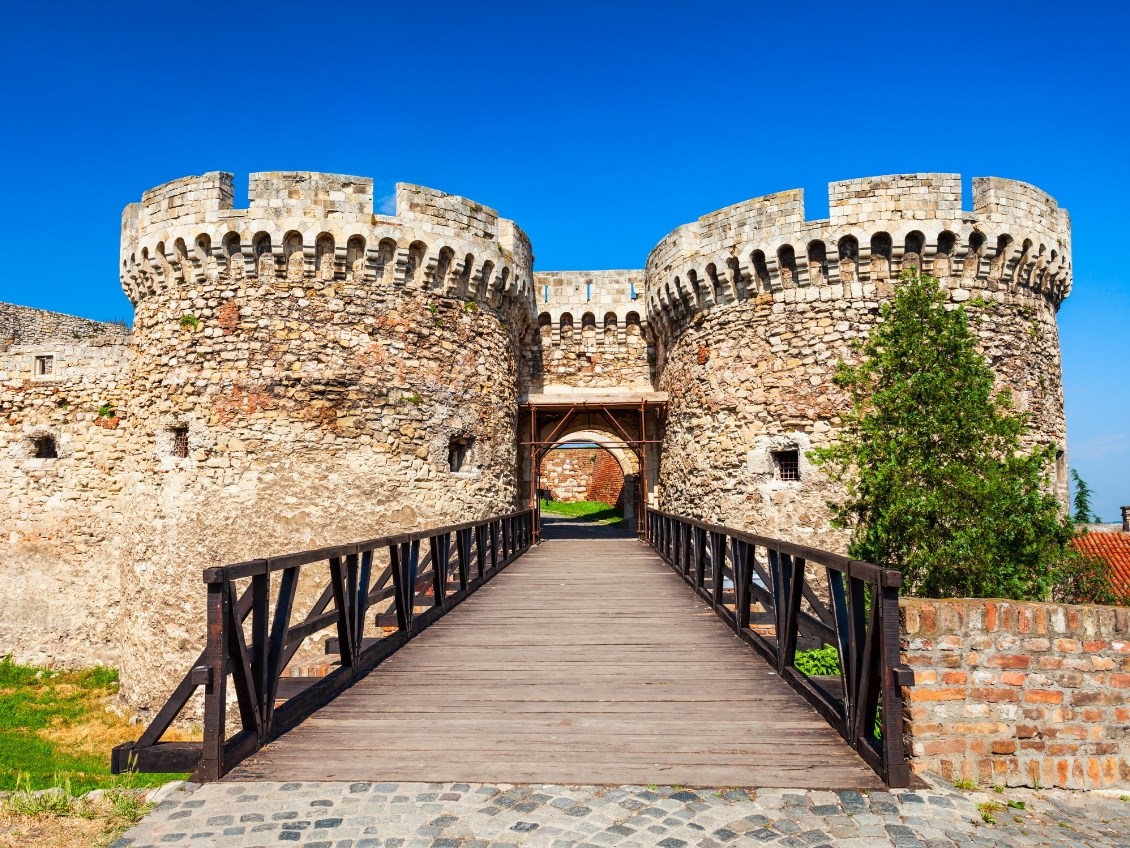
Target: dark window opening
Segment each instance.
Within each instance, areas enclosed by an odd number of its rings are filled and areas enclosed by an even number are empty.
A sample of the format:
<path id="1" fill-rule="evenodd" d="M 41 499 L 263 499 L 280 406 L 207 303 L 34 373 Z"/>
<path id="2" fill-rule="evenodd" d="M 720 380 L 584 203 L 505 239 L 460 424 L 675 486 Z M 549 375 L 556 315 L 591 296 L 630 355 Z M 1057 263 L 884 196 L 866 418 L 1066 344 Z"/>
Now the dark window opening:
<path id="1" fill-rule="evenodd" d="M 179 458 L 187 458 L 189 449 L 188 432 L 187 426 L 179 426 L 172 428 L 172 456 Z"/>
<path id="2" fill-rule="evenodd" d="M 33 442 L 35 453 L 35 458 L 40 459 L 45 459 L 58 458 L 57 450 L 55 438 L 51 436 L 42 436 L 33 438 Z"/>
<path id="3" fill-rule="evenodd" d="M 458 472 L 464 470 L 469 458 L 470 447 L 472 439 L 468 436 L 460 436 L 451 438 L 449 445 L 449 464 L 451 472 Z"/>
<path id="4" fill-rule="evenodd" d="M 54 373 L 54 356 L 51 355 L 35 356 L 34 369 L 35 376 L 48 376 Z"/>
<path id="5" fill-rule="evenodd" d="M 773 451 L 772 453 L 779 479 L 785 481 L 800 481 L 799 468 L 799 453 L 797 449 Z"/>

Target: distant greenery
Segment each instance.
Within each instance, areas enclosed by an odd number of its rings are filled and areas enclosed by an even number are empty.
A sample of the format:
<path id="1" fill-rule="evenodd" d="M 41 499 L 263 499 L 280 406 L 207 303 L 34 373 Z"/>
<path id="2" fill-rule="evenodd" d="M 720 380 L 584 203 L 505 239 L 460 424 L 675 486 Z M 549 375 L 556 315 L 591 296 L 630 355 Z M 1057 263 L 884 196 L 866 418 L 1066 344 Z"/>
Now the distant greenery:
<path id="1" fill-rule="evenodd" d="M 1085 524 L 1092 523 L 1099 523 L 1099 519 L 1092 509 L 1091 502 L 1093 492 L 1080 475 L 1076 469 L 1072 468 L 1069 473 L 1074 487 L 1073 503 L 1074 507 L 1073 519 L 1077 523 Z"/>
<path id="2" fill-rule="evenodd" d="M 120 785 L 120 780 L 109 772 L 111 749 L 119 743 L 136 739 L 143 728 L 129 725 L 126 719 L 106 711 L 105 705 L 118 691 L 118 672 L 103 666 L 71 672 L 16 664 L 9 656 L 0 660 L 0 792 L 21 788 L 33 791 L 66 784 L 75 793 Z M 185 775 L 138 774 L 134 785 L 157 786 Z"/>
<path id="3" fill-rule="evenodd" d="M 947 309 L 948 296 L 934 278 L 909 268 L 901 277 L 892 302 L 883 305 L 879 324 L 858 348 L 858 364 L 839 363 L 834 380 L 850 397 L 842 431 L 833 445 L 810 452 L 809 457 L 846 488 L 847 498 L 831 505 L 836 526 L 853 528 L 850 556 L 903 571 L 905 592 L 928 597 L 993 597 L 1043 601 L 1080 566 L 1070 543 L 1076 530 L 1051 489 L 1049 471 L 1054 460 L 1054 445 L 1025 450 L 1029 416 L 1013 409 L 1010 392 L 995 389 L 996 377 L 979 351 L 964 308 Z"/>
<path id="4" fill-rule="evenodd" d="M 622 511 L 607 503 L 594 501 L 561 502 L 544 499 L 540 501 L 541 509 L 544 513 L 566 517 L 582 519 L 606 526 L 618 527 L 623 525 L 623 515 Z"/>

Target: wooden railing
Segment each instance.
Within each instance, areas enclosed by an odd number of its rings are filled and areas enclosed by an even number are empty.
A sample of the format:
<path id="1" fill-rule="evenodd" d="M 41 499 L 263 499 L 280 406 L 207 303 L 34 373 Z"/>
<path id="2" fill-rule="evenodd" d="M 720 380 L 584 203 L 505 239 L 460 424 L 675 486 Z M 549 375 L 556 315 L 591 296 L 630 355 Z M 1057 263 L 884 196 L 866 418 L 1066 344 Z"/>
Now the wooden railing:
<path id="1" fill-rule="evenodd" d="M 528 510 L 482 521 L 205 569 L 204 582 L 207 586 L 207 645 L 139 741 L 114 748 L 111 771 L 192 772 L 197 780 L 217 780 L 239 762 L 310 715 L 405 644 L 529 548 L 532 541 L 532 513 Z M 324 676 L 288 676 L 284 674 L 302 645 L 327 628 L 335 634 L 325 642 L 325 653 L 340 654 L 340 665 Z M 159 741 L 201 686 L 204 690 L 203 742 L 163 742 Z M 240 729 L 229 735 L 227 726 L 229 675 L 238 707 Z M 296 607 L 310 605 L 301 622 L 291 623 Z M 324 583 L 310 571 L 327 570 Z"/>
<path id="2" fill-rule="evenodd" d="M 823 551 L 652 510 L 648 517 L 649 543 L 743 639 L 758 651 L 843 737 L 891 787 L 907 787 L 910 773 L 904 749 L 901 685 L 913 685 L 913 671 L 900 663 L 898 591 L 902 573 Z M 795 667 L 798 640 L 811 646 L 834 645 L 839 657 L 840 675 L 808 676 Z M 827 576 L 827 592 L 818 592 L 809 581 L 809 572 L 821 568 Z"/>

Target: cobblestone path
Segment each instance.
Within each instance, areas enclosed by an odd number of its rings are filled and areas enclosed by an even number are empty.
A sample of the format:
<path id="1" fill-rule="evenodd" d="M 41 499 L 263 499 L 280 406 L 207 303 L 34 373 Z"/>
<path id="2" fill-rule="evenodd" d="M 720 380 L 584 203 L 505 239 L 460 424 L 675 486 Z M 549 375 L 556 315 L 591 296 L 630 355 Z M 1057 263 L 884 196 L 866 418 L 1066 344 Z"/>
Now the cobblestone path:
<path id="1" fill-rule="evenodd" d="M 299 848 L 451 848 L 656 846 L 660 848 L 705 848 L 770 845 L 794 848 L 883 848 L 949 848 L 953 846 L 1112 846 L 1130 846 L 1130 802 L 1114 794 L 1011 790 L 1001 793 L 961 793 L 942 784 L 922 791 L 685 790 L 679 787 L 586 787 L 400 783 L 232 783 L 223 781 L 174 794 L 115 844 L 114 848 L 160 846 L 295 846 Z M 996 823 L 982 821 L 983 811 Z"/>

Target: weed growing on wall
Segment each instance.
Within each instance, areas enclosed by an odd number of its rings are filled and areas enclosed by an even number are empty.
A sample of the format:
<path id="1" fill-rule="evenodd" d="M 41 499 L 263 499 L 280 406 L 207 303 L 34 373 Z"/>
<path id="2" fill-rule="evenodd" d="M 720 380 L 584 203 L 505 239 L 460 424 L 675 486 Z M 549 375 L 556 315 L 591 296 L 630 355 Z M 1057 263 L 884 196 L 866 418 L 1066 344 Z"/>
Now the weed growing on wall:
<path id="1" fill-rule="evenodd" d="M 1054 445 L 1027 451 L 1020 448 L 1028 427 L 1028 417 L 1014 410 L 1008 390 L 994 390 L 995 376 L 978 350 L 964 309 L 945 309 L 947 297 L 934 278 L 911 269 L 902 274 L 892 302 L 883 306 L 880 323 L 859 350 L 859 364 L 838 363 L 835 381 L 852 399 L 839 437 L 831 446 L 814 450 L 808 455 L 847 489 L 844 501 L 830 504 L 837 526 L 854 529 L 850 555 L 904 572 L 904 592 L 929 597 L 994 597 L 1045 600 L 1067 564 L 1074 527 L 1051 491 L 1049 473 L 1054 457 Z"/>

